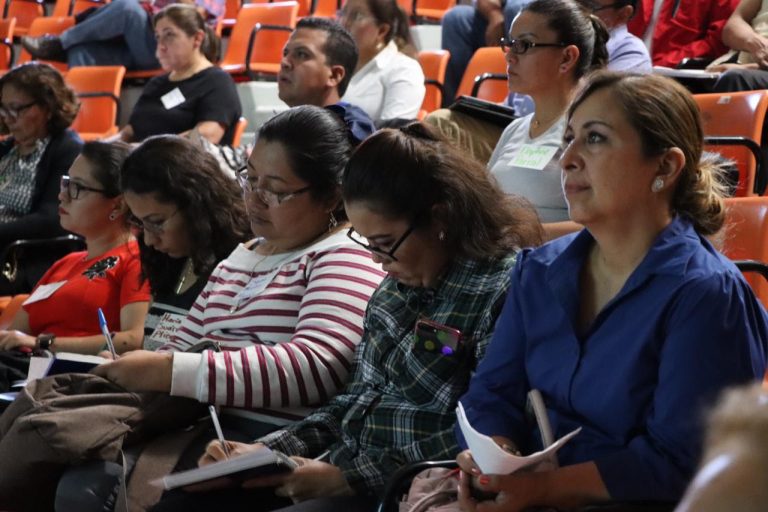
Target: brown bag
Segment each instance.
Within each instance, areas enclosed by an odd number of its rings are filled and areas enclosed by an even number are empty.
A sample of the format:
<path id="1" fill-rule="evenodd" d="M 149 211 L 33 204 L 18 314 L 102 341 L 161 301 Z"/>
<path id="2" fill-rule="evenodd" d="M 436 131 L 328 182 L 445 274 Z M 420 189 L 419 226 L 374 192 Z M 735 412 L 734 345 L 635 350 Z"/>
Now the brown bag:
<path id="1" fill-rule="evenodd" d="M 0 510 L 52 511 L 58 480 L 66 467 L 90 460 L 119 461 L 121 449 L 147 441 L 170 430 L 184 427 L 208 413 L 205 405 L 191 399 L 172 397 L 164 393 L 132 393 L 100 377 L 89 374 L 61 374 L 31 382 L 0 417 Z"/>

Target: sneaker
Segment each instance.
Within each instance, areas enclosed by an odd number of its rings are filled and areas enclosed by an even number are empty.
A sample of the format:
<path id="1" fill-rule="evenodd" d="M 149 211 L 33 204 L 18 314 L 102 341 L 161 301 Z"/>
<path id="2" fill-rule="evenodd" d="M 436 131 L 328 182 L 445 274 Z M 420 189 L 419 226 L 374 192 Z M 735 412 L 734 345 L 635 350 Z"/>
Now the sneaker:
<path id="1" fill-rule="evenodd" d="M 53 60 L 66 62 L 66 55 L 63 46 L 59 37 L 54 35 L 43 35 L 45 36 L 35 37 L 25 36 L 21 37 L 21 46 L 34 58 L 44 60 Z"/>

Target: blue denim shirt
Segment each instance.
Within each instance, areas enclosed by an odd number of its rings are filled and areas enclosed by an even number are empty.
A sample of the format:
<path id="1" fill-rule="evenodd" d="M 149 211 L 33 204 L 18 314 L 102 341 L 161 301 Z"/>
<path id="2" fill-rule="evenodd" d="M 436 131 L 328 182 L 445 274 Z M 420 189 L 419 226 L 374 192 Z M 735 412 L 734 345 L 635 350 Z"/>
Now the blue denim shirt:
<path id="1" fill-rule="evenodd" d="M 473 426 L 487 435 L 505 435 L 531 450 L 539 448 L 523 415 L 527 391 L 534 388 L 542 392 L 556 439 L 580 426 L 584 430 L 558 452 L 561 466 L 594 460 L 613 500 L 677 501 L 694 472 L 700 453 L 704 410 L 724 387 L 761 378 L 765 371 L 768 336 L 768 316 L 735 266 L 714 250 L 708 241 L 698 235 L 688 221 L 677 218 L 663 231 L 617 295 L 600 312 L 586 333 L 579 335 L 575 328 L 579 311 L 579 274 L 594 240 L 586 230 L 522 254 L 512 272 L 510 291 L 486 355 L 461 401 Z"/>

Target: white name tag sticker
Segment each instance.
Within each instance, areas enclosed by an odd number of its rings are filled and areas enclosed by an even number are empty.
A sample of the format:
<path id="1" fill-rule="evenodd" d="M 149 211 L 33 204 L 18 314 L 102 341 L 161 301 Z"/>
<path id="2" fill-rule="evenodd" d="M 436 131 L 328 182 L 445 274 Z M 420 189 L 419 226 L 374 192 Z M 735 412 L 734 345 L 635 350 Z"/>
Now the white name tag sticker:
<path id="1" fill-rule="evenodd" d="M 165 108 L 169 110 L 185 102 L 185 98 L 178 87 L 177 87 L 161 97 L 161 100 Z"/>
<path id="2" fill-rule="evenodd" d="M 510 162 L 510 166 L 515 167 L 523 167 L 538 170 L 543 170 L 552 159 L 558 150 L 558 146 L 545 146 L 525 144 L 517 151 L 514 157 Z"/>
<path id="3" fill-rule="evenodd" d="M 47 299 L 55 293 L 60 287 L 64 285 L 68 281 L 60 281 L 62 282 L 57 282 L 39 286 L 23 303 L 22 305 L 26 305 L 30 304 Z"/>

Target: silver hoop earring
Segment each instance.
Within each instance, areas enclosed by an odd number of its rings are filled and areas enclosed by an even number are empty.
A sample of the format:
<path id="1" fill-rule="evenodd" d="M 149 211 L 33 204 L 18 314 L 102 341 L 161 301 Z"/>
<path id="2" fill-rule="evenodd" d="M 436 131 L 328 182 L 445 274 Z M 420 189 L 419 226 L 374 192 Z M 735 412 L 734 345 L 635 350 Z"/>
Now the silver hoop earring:
<path id="1" fill-rule="evenodd" d="M 110 221 L 113 221 L 117 219 L 117 213 L 113 211 L 113 212 L 110 213 L 108 218 L 109 218 Z"/>
<path id="2" fill-rule="evenodd" d="M 653 182 L 651 187 L 652 191 L 652 192 L 657 193 L 662 190 L 664 186 L 664 182 L 662 178 L 660 177 L 656 177 Z"/>
<path id="3" fill-rule="evenodd" d="M 438 235 L 438 239 L 442 242 L 445 241 L 446 237 L 445 231 L 441 230 Z"/>
<path id="4" fill-rule="evenodd" d="M 330 232 L 338 226 L 338 221 L 335 216 L 333 212 L 330 213 L 328 228 L 329 233 Z"/>

